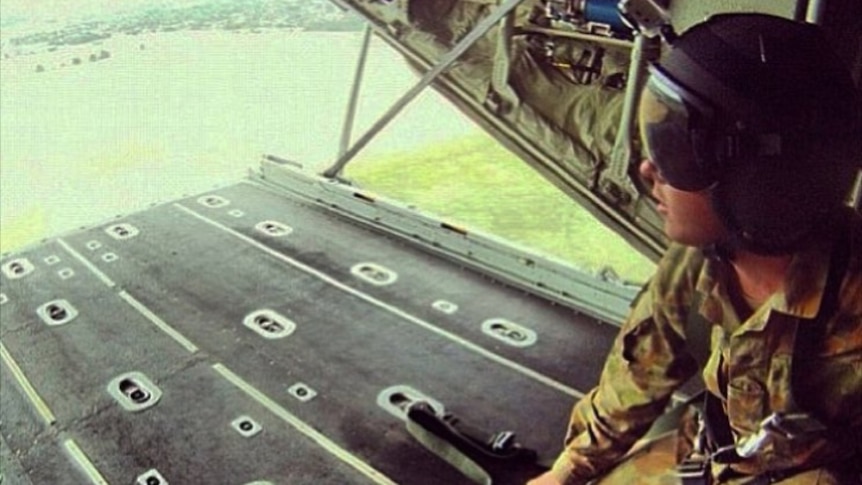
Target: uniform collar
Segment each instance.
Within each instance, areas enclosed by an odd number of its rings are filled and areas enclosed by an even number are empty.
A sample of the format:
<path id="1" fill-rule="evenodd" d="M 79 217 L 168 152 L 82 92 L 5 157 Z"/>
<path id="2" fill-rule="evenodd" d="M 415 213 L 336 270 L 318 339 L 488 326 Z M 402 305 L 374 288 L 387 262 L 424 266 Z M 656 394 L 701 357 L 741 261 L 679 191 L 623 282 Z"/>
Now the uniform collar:
<path id="1" fill-rule="evenodd" d="M 820 309 L 828 275 L 832 243 L 828 241 L 821 241 L 808 249 L 797 253 L 791 261 L 785 283 L 785 290 L 777 294 L 770 300 L 774 309 L 795 317 L 807 319 L 815 319 Z"/>
<path id="2" fill-rule="evenodd" d="M 735 313 L 728 299 L 728 279 L 731 275 L 732 269 L 728 261 L 717 251 L 705 249 L 705 263 L 698 277 L 695 287 L 704 296 L 700 311 L 704 316 L 712 321 L 730 324 L 732 328 L 742 324 L 752 330 L 765 324 L 765 315 L 772 311 L 780 312 L 789 316 L 806 319 L 814 319 L 819 312 L 827 279 L 832 242 L 823 240 L 805 250 L 795 253 L 788 267 L 784 290 L 775 294 L 759 308 L 754 310 L 753 321 L 750 317 L 748 322 L 738 322 Z"/>

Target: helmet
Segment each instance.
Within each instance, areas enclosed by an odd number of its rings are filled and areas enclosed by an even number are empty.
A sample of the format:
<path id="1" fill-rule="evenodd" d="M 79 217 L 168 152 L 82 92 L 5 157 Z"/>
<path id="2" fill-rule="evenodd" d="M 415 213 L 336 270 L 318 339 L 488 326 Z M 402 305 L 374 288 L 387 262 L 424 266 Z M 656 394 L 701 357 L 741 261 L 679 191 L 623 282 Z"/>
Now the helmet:
<path id="1" fill-rule="evenodd" d="M 793 251 L 816 232 L 818 222 L 841 205 L 862 162 L 862 135 L 859 130 L 859 99 L 849 74 L 830 48 L 820 27 L 766 14 L 717 14 L 676 37 L 665 56 L 650 66 L 650 75 L 641 99 L 640 120 L 641 133 L 647 154 L 671 186 L 686 191 L 709 190 L 715 211 L 729 229 L 731 245 L 766 254 Z"/>

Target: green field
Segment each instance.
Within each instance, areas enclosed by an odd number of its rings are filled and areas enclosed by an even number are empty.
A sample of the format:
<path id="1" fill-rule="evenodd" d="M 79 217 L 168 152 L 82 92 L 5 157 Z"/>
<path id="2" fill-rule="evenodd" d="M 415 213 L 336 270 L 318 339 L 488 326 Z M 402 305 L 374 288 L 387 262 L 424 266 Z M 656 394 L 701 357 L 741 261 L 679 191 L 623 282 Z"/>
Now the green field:
<path id="1" fill-rule="evenodd" d="M 654 264 L 635 251 L 620 237 L 601 224 L 586 211 L 492 139 L 480 134 L 440 143 L 406 153 L 358 160 L 347 168 L 345 175 L 363 188 L 417 207 L 470 228 L 493 234 L 574 264 L 593 273 L 611 266 L 622 279 L 642 282 L 654 271 Z"/>

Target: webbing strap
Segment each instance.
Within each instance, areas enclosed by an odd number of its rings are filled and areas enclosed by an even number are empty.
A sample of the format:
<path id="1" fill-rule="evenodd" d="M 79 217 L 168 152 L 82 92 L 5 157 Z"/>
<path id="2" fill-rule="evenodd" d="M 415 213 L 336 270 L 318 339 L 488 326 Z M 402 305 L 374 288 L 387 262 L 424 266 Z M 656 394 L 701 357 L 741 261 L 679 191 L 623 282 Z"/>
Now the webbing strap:
<path id="1" fill-rule="evenodd" d="M 509 83 L 511 66 L 512 46 L 512 33 L 514 29 L 514 11 L 502 19 L 496 40 L 496 49 L 494 54 L 491 81 L 491 91 L 499 97 L 499 104 L 497 108 L 501 110 L 501 114 L 505 114 L 518 104 L 518 97 L 514 90 Z"/>
<path id="2" fill-rule="evenodd" d="M 794 356 L 808 354 L 815 344 L 822 341 L 822 330 L 826 323 L 834 314 L 838 308 L 840 286 L 849 264 L 850 250 L 849 231 L 845 228 L 835 240 L 830 264 L 819 310 L 812 322 L 802 322 L 798 318 L 794 323 Z M 728 418 L 722 407 L 721 402 L 717 397 L 707 392 L 704 404 L 704 413 L 706 420 L 706 428 L 709 438 L 716 448 L 725 448 L 728 452 L 719 460 L 724 463 L 730 463 L 740 459 L 731 447 L 734 441 Z M 826 434 L 842 442 L 855 445 L 858 451 L 860 438 L 856 429 L 846 430 L 833 425 L 826 429 Z M 795 357 L 791 367 L 790 377 L 791 381 L 791 408 L 799 408 L 796 404 L 794 379 L 799 373 L 794 371 L 794 364 L 799 360 Z M 815 419 L 818 417 L 807 409 L 801 409 Z M 787 409 L 782 411 L 798 412 L 800 409 Z"/>
<path id="3" fill-rule="evenodd" d="M 705 366 L 710 354 L 710 348 L 711 332 L 713 324 L 701 315 L 699 310 L 703 302 L 703 296 L 699 291 L 695 290 L 692 297 L 686 321 L 686 344 L 688 351 L 696 361 L 701 371 Z"/>
<path id="4" fill-rule="evenodd" d="M 459 450 L 448 441 L 441 438 L 421 425 L 421 424 L 412 419 L 407 419 L 407 430 L 413 437 L 427 449 L 456 468 L 474 483 L 482 485 L 492 485 L 492 480 L 489 474 L 473 460 Z"/>

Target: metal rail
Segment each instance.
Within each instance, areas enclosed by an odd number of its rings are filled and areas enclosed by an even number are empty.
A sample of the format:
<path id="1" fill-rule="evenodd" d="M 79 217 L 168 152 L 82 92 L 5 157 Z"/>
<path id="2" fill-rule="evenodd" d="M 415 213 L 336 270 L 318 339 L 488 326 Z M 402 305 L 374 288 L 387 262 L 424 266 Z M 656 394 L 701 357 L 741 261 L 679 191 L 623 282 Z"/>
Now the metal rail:
<path id="1" fill-rule="evenodd" d="M 347 152 L 351 138 L 356 114 L 356 110 L 367 58 L 370 47 L 370 42 L 372 30 L 370 25 L 366 24 L 364 32 L 362 45 L 359 58 L 357 64 L 349 102 L 343 126 L 339 152 L 339 156 L 343 156 Z"/>
<path id="2" fill-rule="evenodd" d="M 390 122 L 412 101 L 442 73 L 446 70 L 495 25 L 525 0 L 507 0 L 489 15 L 480 21 L 472 31 L 457 43 L 455 47 L 441 58 L 439 62 L 430 70 L 423 75 L 419 82 L 399 99 L 368 129 L 345 153 L 341 154 L 334 164 L 323 172 L 323 176 L 330 178 L 338 178 L 346 165 Z"/>

